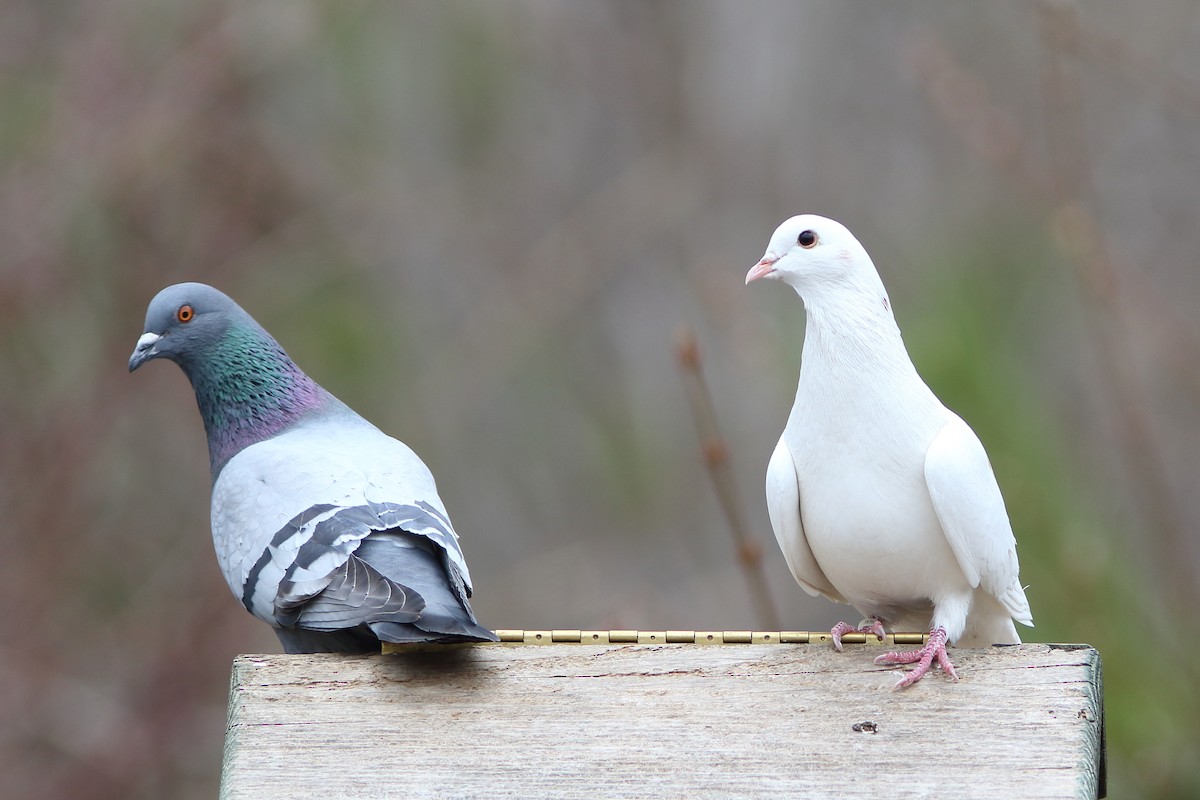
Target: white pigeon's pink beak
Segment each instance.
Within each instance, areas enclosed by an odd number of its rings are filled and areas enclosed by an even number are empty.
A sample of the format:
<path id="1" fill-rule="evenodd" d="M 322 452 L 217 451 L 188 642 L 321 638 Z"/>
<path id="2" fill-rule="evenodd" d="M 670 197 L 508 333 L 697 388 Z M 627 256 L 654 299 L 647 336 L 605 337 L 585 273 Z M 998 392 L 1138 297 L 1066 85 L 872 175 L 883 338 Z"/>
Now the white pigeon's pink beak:
<path id="1" fill-rule="evenodd" d="M 745 281 L 747 285 L 751 282 L 770 275 L 774 272 L 774 264 L 778 261 L 778 257 L 769 252 L 764 255 L 762 259 L 748 271 Z"/>

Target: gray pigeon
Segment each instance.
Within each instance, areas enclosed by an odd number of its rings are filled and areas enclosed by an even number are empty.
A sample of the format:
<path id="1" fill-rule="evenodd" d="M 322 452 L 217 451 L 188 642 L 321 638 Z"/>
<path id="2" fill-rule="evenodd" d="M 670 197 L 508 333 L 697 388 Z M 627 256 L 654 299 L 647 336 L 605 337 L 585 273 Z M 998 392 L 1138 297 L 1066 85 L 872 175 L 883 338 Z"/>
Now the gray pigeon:
<path id="1" fill-rule="evenodd" d="M 803 298 L 807 321 L 797 393 L 790 417 L 767 467 L 766 494 L 772 527 L 794 577 L 807 592 L 850 604 L 869 617 L 857 630 L 882 635 L 885 624 L 900 630 L 929 629 L 929 643 L 916 651 L 880 655 L 878 663 L 917 664 L 898 685 L 909 686 L 928 672 L 934 659 L 948 676 L 956 677 L 945 644 L 968 646 L 1021 642 L 1013 623 L 1034 624 L 1019 576 L 1016 544 L 1001 494 L 982 443 L 963 420 L 944 406 L 919 376 L 906 351 L 883 284 L 866 250 L 842 224 L 816 215 L 800 215 L 784 221 L 773 234 L 763 258 L 747 273 L 746 283 L 765 278 L 789 283 Z M 841 635 L 857 628 L 841 622 L 832 631 L 835 647 L 841 650 Z"/>
<path id="2" fill-rule="evenodd" d="M 191 382 L 207 435 L 212 479 L 211 527 L 220 568 L 232 592 L 252 614 L 273 626 L 286 652 L 377 652 L 380 643 L 496 641 L 496 635 L 478 624 L 469 604 L 471 580 L 459 543 L 428 468 L 409 447 L 381 432 L 303 373 L 265 329 L 224 293 L 201 283 L 183 283 L 164 288 L 149 304 L 144 329 L 128 362 L 131 372 L 150 359 L 166 358 L 178 363 Z"/>

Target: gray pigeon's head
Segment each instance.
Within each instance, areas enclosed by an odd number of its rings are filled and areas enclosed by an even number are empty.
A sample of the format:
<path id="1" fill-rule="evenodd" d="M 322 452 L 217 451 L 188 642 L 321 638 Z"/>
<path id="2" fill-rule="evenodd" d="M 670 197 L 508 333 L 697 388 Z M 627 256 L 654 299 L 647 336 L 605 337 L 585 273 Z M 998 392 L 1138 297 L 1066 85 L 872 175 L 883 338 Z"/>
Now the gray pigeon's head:
<path id="1" fill-rule="evenodd" d="M 147 361 L 158 358 L 166 358 L 176 362 L 188 372 L 192 361 L 203 356 L 204 352 L 217 344 L 234 322 L 257 326 L 249 315 L 229 297 L 212 287 L 201 283 L 180 283 L 165 288 L 156 295 L 148 306 L 144 330 L 129 360 L 129 371 L 133 371 Z"/>
<path id="2" fill-rule="evenodd" d="M 762 258 L 746 275 L 746 284 L 764 277 L 783 280 L 805 296 L 851 286 L 868 286 L 881 292 L 883 288 L 869 255 L 850 231 L 838 222 L 816 215 L 806 214 L 792 217 L 782 223 L 775 231 Z"/>
<path id="3" fill-rule="evenodd" d="M 144 330 L 128 362 L 131 373 L 148 360 L 164 357 L 178 364 L 191 382 L 207 434 L 214 480 L 226 461 L 245 447 L 273 436 L 322 409 L 326 411 L 340 404 L 297 367 L 270 334 L 228 296 L 209 286 L 198 283 L 180 283 L 161 290 L 149 304 Z"/>

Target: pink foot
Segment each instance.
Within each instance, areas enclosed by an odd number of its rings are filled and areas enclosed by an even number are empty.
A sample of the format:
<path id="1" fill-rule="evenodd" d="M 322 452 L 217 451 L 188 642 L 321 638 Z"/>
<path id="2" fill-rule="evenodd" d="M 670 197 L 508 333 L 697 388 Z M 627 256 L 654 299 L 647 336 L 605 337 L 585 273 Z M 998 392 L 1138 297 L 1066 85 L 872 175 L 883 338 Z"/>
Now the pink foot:
<path id="1" fill-rule="evenodd" d="M 838 622 L 831 630 L 835 651 L 843 652 L 842 636 L 847 633 L 854 632 L 871 633 L 875 635 L 882 641 L 885 635 L 883 623 L 878 617 L 872 617 L 860 624 L 857 628 L 845 622 Z"/>
<path id="2" fill-rule="evenodd" d="M 931 632 L 928 642 L 921 649 L 905 652 L 891 652 L 878 656 L 875 660 L 875 664 L 910 664 L 915 663 L 916 667 L 897 683 L 896 689 L 905 688 L 917 682 L 929 672 L 935 658 L 943 671 L 952 679 L 957 681 L 958 677 L 946 651 L 947 635 L 945 629 L 940 627 Z"/>

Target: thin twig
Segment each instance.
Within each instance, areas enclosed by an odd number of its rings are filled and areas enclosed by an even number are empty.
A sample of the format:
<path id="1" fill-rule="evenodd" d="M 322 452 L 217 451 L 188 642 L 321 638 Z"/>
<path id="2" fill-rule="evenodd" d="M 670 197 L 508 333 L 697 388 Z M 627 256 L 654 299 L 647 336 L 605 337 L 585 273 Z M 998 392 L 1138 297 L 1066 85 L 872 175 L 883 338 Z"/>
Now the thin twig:
<path id="1" fill-rule="evenodd" d="M 694 332 L 685 326 L 679 329 L 676 336 L 676 352 L 701 447 L 703 457 L 720 505 L 725 515 L 758 617 L 765 627 L 776 630 L 779 624 L 777 611 L 762 566 L 762 547 L 747 531 L 743 510 L 730 467 L 729 451 L 726 442 L 720 434 L 710 393 L 702 371 L 700 355 Z"/>

